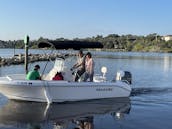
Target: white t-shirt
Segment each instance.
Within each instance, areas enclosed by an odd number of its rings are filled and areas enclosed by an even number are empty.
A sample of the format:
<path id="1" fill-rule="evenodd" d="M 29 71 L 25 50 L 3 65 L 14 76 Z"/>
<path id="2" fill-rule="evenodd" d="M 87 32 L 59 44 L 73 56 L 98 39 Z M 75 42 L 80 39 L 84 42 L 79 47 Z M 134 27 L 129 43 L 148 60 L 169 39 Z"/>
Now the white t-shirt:
<path id="1" fill-rule="evenodd" d="M 85 66 L 86 70 L 86 73 L 87 71 L 90 75 L 91 74 L 94 72 L 94 62 L 92 58 L 88 58 L 90 59 L 86 60 Z"/>

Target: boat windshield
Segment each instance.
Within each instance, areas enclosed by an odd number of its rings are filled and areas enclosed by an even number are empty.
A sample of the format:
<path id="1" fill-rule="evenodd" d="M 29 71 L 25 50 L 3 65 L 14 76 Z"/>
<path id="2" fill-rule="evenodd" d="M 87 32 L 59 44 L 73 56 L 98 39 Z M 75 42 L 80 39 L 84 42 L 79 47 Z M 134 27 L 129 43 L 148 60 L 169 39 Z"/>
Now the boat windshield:
<path id="1" fill-rule="evenodd" d="M 56 58 L 55 62 L 54 67 L 56 67 L 57 72 L 62 72 L 64 69 L 65 60 L 61 58 Z"/>

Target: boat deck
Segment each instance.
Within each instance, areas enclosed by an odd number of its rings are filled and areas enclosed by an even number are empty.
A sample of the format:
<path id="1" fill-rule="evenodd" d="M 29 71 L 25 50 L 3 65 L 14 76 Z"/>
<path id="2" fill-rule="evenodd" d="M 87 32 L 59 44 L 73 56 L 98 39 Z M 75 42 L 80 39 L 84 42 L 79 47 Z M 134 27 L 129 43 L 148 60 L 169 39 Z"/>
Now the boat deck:
<path id="1" fill-rule="evenodd" d="M 0 77 L 0 81 L 6 81 L 19 80 L 26 80 L 26 75 L 24 74 L 10 74 L 12 75 L 7 75 L 3 77 Z M 94 82 L 108 82 L 105 77 L 95 75 L 93 81 Z M 44 80 L 51 81 L 46 79 L 45 80 L 46 75 L 43 75 L 42 79 L 43 78 L 42 80 Z M 63 81 L 67 81 L 68 82 L 67 80 L 63 80 Z M 71 82 L 73 81 L 68 81 Z"/>

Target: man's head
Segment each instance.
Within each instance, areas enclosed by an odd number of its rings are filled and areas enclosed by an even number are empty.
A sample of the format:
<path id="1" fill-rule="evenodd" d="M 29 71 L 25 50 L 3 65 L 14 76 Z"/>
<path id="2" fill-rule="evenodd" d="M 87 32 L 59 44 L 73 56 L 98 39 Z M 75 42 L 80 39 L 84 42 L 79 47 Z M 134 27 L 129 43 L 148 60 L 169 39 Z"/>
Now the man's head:
<path id="1" fill-rule="evenodd" d="M 83 51 L 81 50 L 79 50 L 78 55 L 82 57 L 83 55 Z"/>
<path id="2" fill-rule="evenodd" d="M 89 51 L 86 55 L 86 57 L 91 58 L 92 56 L 90 52 Z"/>
<path id="3" fill-rule="evenodd" d="M 40 68 L 40 66 L 39 65 L 35 65 L 34 70 L 39 70 Z"/>

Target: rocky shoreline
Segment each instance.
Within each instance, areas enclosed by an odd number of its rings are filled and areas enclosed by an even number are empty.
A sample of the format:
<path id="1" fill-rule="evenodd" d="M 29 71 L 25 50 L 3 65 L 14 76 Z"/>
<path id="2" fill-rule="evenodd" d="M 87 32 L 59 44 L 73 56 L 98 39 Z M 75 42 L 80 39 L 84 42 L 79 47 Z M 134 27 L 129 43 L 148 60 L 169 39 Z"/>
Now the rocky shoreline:
<path id="1" fill-rule="evenodd" d="M 28 55 L 28 59 L 29 63 L 37 62 L 38 61 L 42 61 L 55 60 L 56 57 L 61 57 L 63 58 L 65 56 L 70 56 L 66 54 L 66 55 L 57 54 L 57 53 L 55 54 L 30 54 Z M 20 54 L 16 55 L 12 57 L 8 58 L 4 58 L 0 57 L 0 67 L 3 66 L 16 65 L 20 64 L 24 64 L 25 59 L 25 55 L 23 54 Z"/>

